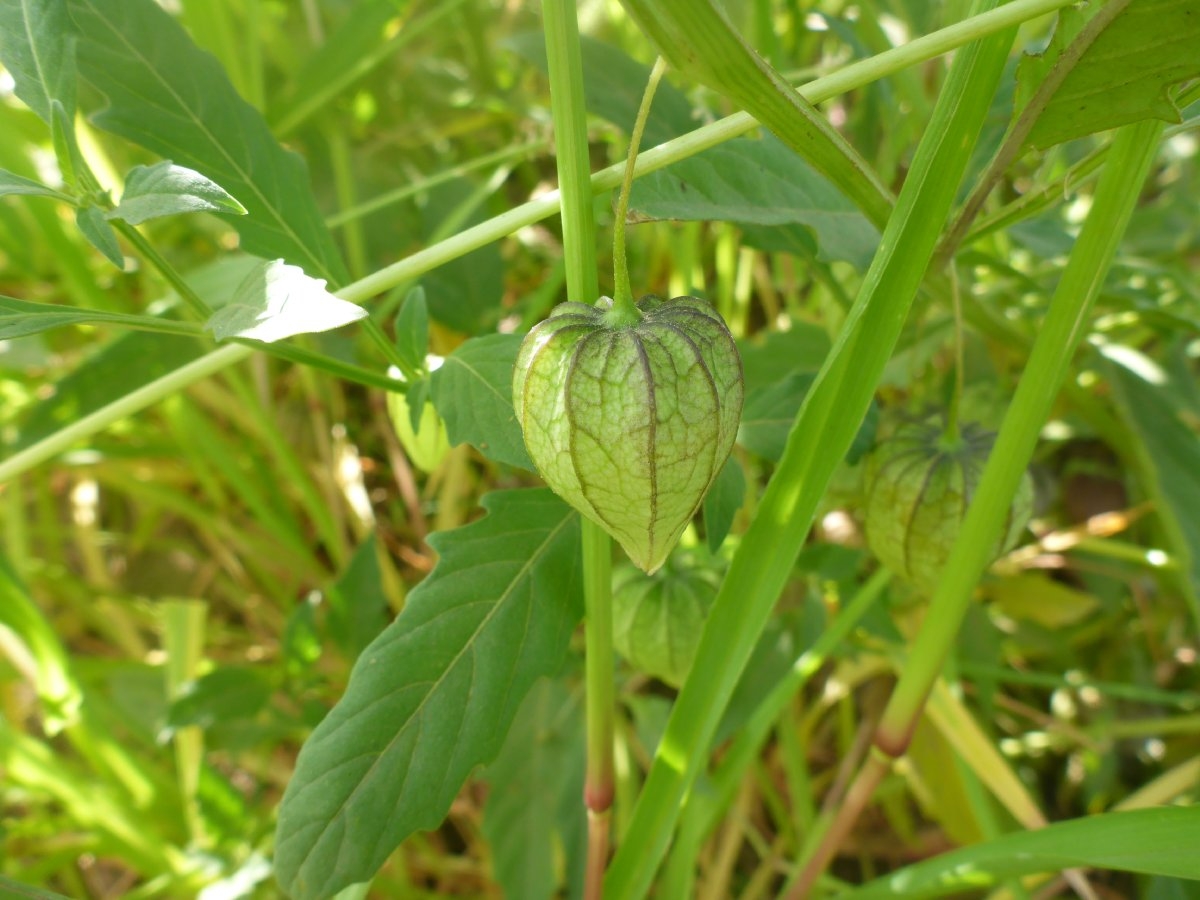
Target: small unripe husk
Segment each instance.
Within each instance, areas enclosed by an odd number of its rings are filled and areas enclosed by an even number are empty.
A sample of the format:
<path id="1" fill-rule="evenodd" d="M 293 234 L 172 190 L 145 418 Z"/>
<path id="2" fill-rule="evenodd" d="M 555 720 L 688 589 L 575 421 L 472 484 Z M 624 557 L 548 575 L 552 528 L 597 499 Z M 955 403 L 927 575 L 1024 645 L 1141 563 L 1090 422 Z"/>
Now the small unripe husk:
<path id="1" fill-rule="evenodd" d="M 964 520 L 996 435 L 975 424 L 964 425 L 958 438 L 946 438 L 944 422 L 934 419 L 903 424 L 869 456 L 865 471 L 865 528 L 868 544 L 882 563 L 927 596 L 932 596 Z M 1007 515 L 1003 533 L 991 553 L 992 560 L 1012 547 L 1031 517 L 1033 496 L 1032 483 L 1027 473 Z"/>

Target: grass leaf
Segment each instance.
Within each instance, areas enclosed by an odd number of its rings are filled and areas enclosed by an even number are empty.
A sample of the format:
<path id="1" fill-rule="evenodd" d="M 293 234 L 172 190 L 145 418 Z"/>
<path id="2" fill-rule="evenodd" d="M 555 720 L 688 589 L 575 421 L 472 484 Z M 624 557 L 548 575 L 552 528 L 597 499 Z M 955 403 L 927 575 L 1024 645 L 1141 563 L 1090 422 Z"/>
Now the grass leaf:
<path id="1" fill-rule="evenodd" d="M 1200 807 L 1174 807 L 1105 814 L 1055 824 L 1042 829 L 1010 834 L 984 844 L 965 847 L 890 874 L 844 896 L 860 900 L 902 896 L 908 900 L 982 890 L 1014 877 L 1077 867 L 1091 867 L 1200 880 L 1200 856 L 1194 850 L 1200 843 Z"/>

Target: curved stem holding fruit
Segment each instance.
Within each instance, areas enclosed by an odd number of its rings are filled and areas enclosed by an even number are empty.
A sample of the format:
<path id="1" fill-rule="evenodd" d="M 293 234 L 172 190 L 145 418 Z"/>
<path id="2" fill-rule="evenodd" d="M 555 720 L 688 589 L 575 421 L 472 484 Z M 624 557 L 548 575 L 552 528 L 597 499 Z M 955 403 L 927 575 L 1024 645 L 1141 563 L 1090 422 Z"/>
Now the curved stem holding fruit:
<path id="1" fill-rule="evenodd" d="M 665 60 L 659 56 L 652 70 L 641 102 L 632 133 L 622 184 L 618 198 L 615 216 L 613 246 L 614 288 L 613 308 L 608 320 L 613 324 L 630 324 L 640 319 L 641 315 L 635 305 L 630 286 L 626 254 L 626 228 L 630 195 L 634 176 L 636 160 L 655 92 L 666 67 Z"/>

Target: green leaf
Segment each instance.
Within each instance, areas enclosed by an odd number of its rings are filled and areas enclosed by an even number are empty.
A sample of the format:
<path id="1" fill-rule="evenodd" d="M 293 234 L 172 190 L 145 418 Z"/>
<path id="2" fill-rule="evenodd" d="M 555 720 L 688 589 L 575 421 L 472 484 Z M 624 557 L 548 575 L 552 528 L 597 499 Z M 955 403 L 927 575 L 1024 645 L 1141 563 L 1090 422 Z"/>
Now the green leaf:
<path id="1" fill-rule="evenodd" d="M 124 257 L 111 224 L 107 221 L 103 211 L 94 205 L 76 209 L 76 224 L 87 240 L 111 262 L 120 269 L 124 270 Z"/>
<path id="2" fill-rule="evenodd" d="M 287 265 L 282 259 L 264 262 L 249 273 L 237 289 L 231 301 L 211 316 L 206 325 L 218 340 L 237 337 L 273 342 L 299 334 L 328 331 L 365 317 L 369 314 L 364 308 L 340 299 L 325 290 L 325 281 L 311 278 L 296 266 Z"/>
<path id="3" fill-rule="evenodd" d="M 827 332 L 819 326 L 803 322 L 794 322 L 787 331 L 772 330 L 749 339 L 738 340 L 738 344 L 743 363 L 745 385 L 747 392 L 773 384 L 796 372 L 817 371 L 830 351 L 831 343 Z"/>
<path id="4" fill-rule="evenodd" d="M 879 232 L 830 182 L 779 141 L 769 137 L 762 140 L 738 139 L 710 149 L 636 181 L 631 196 L 631 208 L 639 215 L 656 219 L 721 220 L 747 225 L 774 226 L 799 225 L 815 233 L 818 259 L 850 261 L 862 270 L 868 264 L 879 241 Z M 764 229 L 761 237 L 770 237 L 770 230 Z M 785 249 L 774 244 L 770 249 Z"/>
<path id="5" fill-rule="evenodd" d="M 197 48 L 185 31 L 153 0 L 69 0 L 69 9 L 79 31 L 78 54 L 81 75 L 109 99 L 109 106 L 94 117 L 97 124 L 185 167 L 195 170 L 241 200 L 248 214 L 231 219 L 245 252 L 267 258 L 281 257 L 338 286 L 347 280 L 345 268 L 314 201 L 303 160 L 295 154 L 284 150 L 272 136 L 260 114 L 237 94 L 215 58 Z"/>
<path id="6" fill-rule="evenodd" d="M 557 671 L 582 608 L 578 516 L 546 489 L 493 492 L 482 501 L 489 514 L 478 522 L 429 538 L 440 559 L 432 574 L 409 594 L 403 613 L 358 658 L 345 696 L 305 743 L 280 808 L 276 845 L 276 872 L 282 886 L 296 900 L 328 897 L 345 886 L 369 879 L 398 844 L 412 832 L 437 826 L 471 769 L 494 758 L 527 691 L 538 677 Z"/>
<path id="7" fill-rule="evenodd" d="M 69 900 L 69 898 L 51 891 L 18 882 L 0 875 L 0 890 L 5 897 L 18 898 L 18 900 Z"/>
<path id="8" fill-rule="evenodd" d="M 329 630 L 350 659 L 355 659 L 387 625 L 388 601 L 383 585 L 383 575 L 379 565 L 377 540 L 373 534 L 360 545 L 336 583 L 327 592 L 329 607 Z"/>
<path id="9" fill-rule="evenodd" d="M 1086 27 L 1087 10 L 1063 11 L 1059 25 L 1063 33 L 1055 39 L 1044 58 L 1024 63 L 1020 72 L 1025 93 L 1034 93 L 1036 84 L 1061 62 L 1073 66 L 1042 111 L 1029 136 L 1029 143 L 1040 148 L 1150 118 L 1181 122 L 1180 112 L 1168 93 L 1170 86 L 1200 74 L 1200 14 L 1194 0 L 1133 0 L 1096 34 Z M 1088 42 L 1080 56 L 1076 40 Z"/>
<path id="10" fill-rule="evenodd" d="M 582 34 L 580 40 L 584 82 L 585 104 L 589 111 L 626 131 L 632 129 L 651 69 L 629 57 L 622 49 Z M 644 139 L 645 146 L 653 146 L 683 135 L 696 127 L 691 105 L 686 95 L 664 80 L 657 89 L 645 128 Z M 509 38 L 504 45 L 535 66 L 545 74 L 549 72 L 544 38 L 541 32 L 530 32 Z"/>
<path id="11" fill-rule="evenodd" d="M 1178 404 L 1171 402 L 1172 380 L 1167 371 L 1148 358 L 1127 347 L 1112 345 L 1102 349 L 1108 361 L 1107 372 L 1121 416 L 1125 419 L 1138 456 L 1141 481 L 1154 502 L 1155 508 L 1181 567 L 1180 587 L 1189 604 L 1196 622 L 1200 627 L 1200 442 L 1194 429 L 1184 422 Z"/>
<path id="12" fill-rule="evenodd" d="M 136 165 L 127 175 L 121 200 L 117 207 L 107 213 L 107 217 L 121 219 L 133 225 L 158 217 L 182 213 L 204 211 L 244 215 L 246 211 L 239 202 L 218 185 L 199 173 L 166 160 L 149 167 Z"/>
<path id="13" fill-rule="evenodd" d="M 703 502 L 703 517 L 707 547 L 711 552 L 716 553 L 724 541 L 732 525 L 735 514 L 743 503 L 746 487 L 745 475 L 740 464 L 732 455 L 725 463 L 721 471 L 711 486 Z"/>
<path id="14" fill-rule="evenodd" d="M 917 898 L 942 896 L 966 891 L 978 892 L 998 883 L 1025 875 L 1081 867 L 1134 872 L 1200 880 L 1200 855 L 1194 851 L 1200 844 L 1200 807 L 1171 807 L 1097 815 L 1055 824 L 1037 830 L 1017 832 L 983 844 L 961 848 L 880 878 L 845 896 L 860 900 L 891 897 Z"/>
<path id="15" fill-rule="evenodd" d="M 449 261 L 426 273 L 422 279 L 429 315 L 435 320 L 463 334 L 476 335 L 493 328 L 499 317 L 504 290 L 504 265 L 498 245 L 494 242 Z M 430 191 L 429 199 L 422 211 L 422 230 L 424 239 L 431 244 L 467 227 L 482 222 L 484 217 L 480 204 L 484 196 L 475 185 L 464 179 L 456 179 Z"/>
<path id="16" fill-rule="evenodd" d="M 453 446 L 467 441 L 490 459 L 528 470 L 533 470 L 515 414 L 512 401 L 513 368 L 522 340 L 521 335 L 498 334 L 469 339 L 451 354 L 430 378 L 433 403 L 446 424 L 449 439 Z"/>
<path id="17" fill-rule="evenodd" d="M 168 319 L 159 319 L 147 316 L 129 315 L 75 307 L 21 300 L 0 295 L 0 339 L 8 339 L 30 335 L 58 327 L 89 323 L 107 323 L 125 327 L 162 331 L 177 334 L 196 334 L 196 328 L 190 324 Z"/>
<path id="18" fill-rule="evenodd" d="M 7 195 L 19 195 L 46 196 L 72 203 L 73 198 L 59 191 L 4 169 L 0 169 L 0 196 Z"/>
<path id="19" fill-rule="evenodd" d="M 492 853 L 494 877 L 506 897 L 541 900 L 559 896 L 555 849 L 563 844 L 568 856 L 584 856 L 587 846 L 571 846 L 572 833 L 582 833 L 586 829 L 584 807 L 578 800 L 583 791 L 585 750 L 582 699 L 568 690 L 560 681 L 542 680 L 533 687 L 520 709 L 501 752 L 484 776 L 490 787 L 481 827 Z M 571 820 L 565 834 L 560 813 L 564 798 L 570 798 Z"/>
<path id="20" fill-rule="evenodd" d="M 774 463 L 781 459 L 796 416 L 815 378 L 815 372 L 796 372 L 773 384 L 747 392 L 737 443 L 756 454 Z M 853 464 L 869 449 L 873 441 L 878 417 L 878 407 L 872 401 L 846 455 L 846 461 Z"/>
<path id="21" fill-rule="evenodd" d="M 225 665 L 184 686 L 181 694 L 171 704 L 168 710 L 166 725 L 158 738 L 165 743 L 178 728 L 196 726 L 205 729 L 255 717 L 269 702 L 274 687 L 261 671 L 249 667 Z"/>
<path id="22" fill-rule="evenodd" d="M 408 293 L 397 315 L 395 323 L 395 343 L 398 354 L 405 365 L 414 373 L 424 371 L 429 347 L 428 308 L 423 288 L 417 286 Z"/>
<path id="23" fill-rule="evenodd" d="M 74 115 L 77 81 L 75 57 L 71 45 L 72 38 L 65 0 L 5 0 L 0 6 L 0 60 L 13 78 L 15 94 L 49 126 L 53 126 L 52 102 L 58 100 L 72 119 Z"/>

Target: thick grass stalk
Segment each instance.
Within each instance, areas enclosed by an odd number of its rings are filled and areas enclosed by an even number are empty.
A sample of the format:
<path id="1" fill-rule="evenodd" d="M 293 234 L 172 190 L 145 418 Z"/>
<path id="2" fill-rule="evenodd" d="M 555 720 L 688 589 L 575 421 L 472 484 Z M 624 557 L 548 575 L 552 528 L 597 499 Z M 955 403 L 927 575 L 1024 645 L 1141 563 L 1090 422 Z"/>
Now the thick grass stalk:
<path id="1" fill-rule="evenodd" d="M 543 13 L 557 159 L 568 298 L 590 304 L 598 298 L 598 281 L 581 52 L 574 0 L 544 0 Z M 600 899 L 609 848 L 611 808 L 614 792 L 614 653 L 612 643 L 611 537 L 595 523 L 585 518 L 582 525 L 584 579 L 587 752 L 584 796 L 588 825 L 588 847 L 585 877 L 585 896 L 590 900 Z"/>
<path id="2" fill-rule="evenodd" d="M 682 800 L 705 761 L 716 728 L 741 673 L 790 573 L 832 472 L 848 450 L 898 338 L 912 300 L 922 280 L 990 104 L 1011 45 L 1012 31 L 970 45 L 958 54 L 873 261 L 845 325 L 805 401 L 790 432 L 785 451 L 732 562 L 709 617 L 691 673 L 676 702 L 624 842 L 612 864 L 607 882 L 609 900 L 645 896 L 674 829 Z"/>
<path id="3" fill-rule="evenodd" d="M 965 520 L 922 627 L 908 655 L 908 661 L 880 722 L 872 755 L 860 771 L 842 807 L 807 860 L 791 897 L 804 897 L 833 856 L 894 761 L 906 751 L 927 698 L 943 666 L 965 614 L 971 595 L 1003 528 L 1008 508 L 1034 451 L 1040 430 L 1047 418 L 1088 321 L 1089 312 L 1110 267 L 1154 157 L 1163 127 L 1161 122 L 1149 121 L 1127 126 L 1118 133 L 1094 196 L 1092 207 L 1057 288 Z"/>
<path id="4" fill-rule="evenodd" d="M 1074 0 L 1013 0 L 999 8 L 920 37 L 904 45 L 857 62 L 803 85 L 798 91 L 814 105 L 959 48 L 965 44 L 1069 5 Z M 560 208 L 560 195 L 556 192 L 537 198 L 421 250 L 335 292 L 338 297 L 359 304 L 505 236 L 556 214 Z M 253 350 L 236 344 L 219 349 L 72 424 L 69 430 L 61 431 L 0 462 L 0 484 L 61 453 L 78 440 L 103 430 L 119 419 L 139 411 L 201 379 L 249 357 Z M 748 113 L 736 113 L 639 155 L 635 172 L 639 176 L 653 172 L 753 130 L 759 124 Z M 591 175 L 591 193 L 607 192 L 620 184 L 625 165 L 621 162 Z"/>

